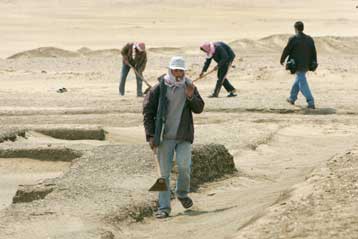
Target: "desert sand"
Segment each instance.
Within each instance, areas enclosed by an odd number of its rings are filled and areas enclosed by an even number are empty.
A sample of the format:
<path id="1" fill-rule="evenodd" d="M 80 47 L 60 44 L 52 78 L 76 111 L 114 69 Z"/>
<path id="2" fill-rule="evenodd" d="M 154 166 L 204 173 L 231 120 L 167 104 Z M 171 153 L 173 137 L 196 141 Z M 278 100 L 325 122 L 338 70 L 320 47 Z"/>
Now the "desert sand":
<path id="1" fill-rule="evenodd" d="M 34 1 L 0 0 L 0 174 L 0 239 L 39 238 L 255 238 L 358 238 L 357 176 L 358 162 L 358 108 L 357 104 L 358 82 L 358 2 L 349 0 L 290 1 L 286 0 L 156 1 L 103 0 L 77 1 L 62 0 Z M 195 204 L 192 210 L 184 210 L 178 201 L 173 200 L 173 214 L 167 219 L 159 221 L 152 217 L 151 206 L 157 195 L 146 192 L 156 175 L 142 124 L 142 98 L 135 97 L 135 79 L 132 71 L 127 81 L 125 97 L 117 95 L 121 64 L 120 49 L 126 42 L 139 40 L 147 42 L 149 60 L 144 76 L 154 85 L 159 75 L 165 73 L 169 59 L 174 55 L 183 55 L 187 61 L 189 78 L 198 77 L 205 57 L 198 49 L 199 44 L 208 40 L 222 40 L 228 42 L 238 55 L 229 76 L 240 96 L 228 99 L 223 88 L 219 99 L 208 99 L 216 81 L 215 74 L 199 81 L 195 84 L 206 102 L 204 113 L 195 116 L 196 130 L 195 146 L 215 143 L 223 145 L 233 157 L 237 172 L 203 184 L 191 194 Z M 306 110 L 304 97 L 300 95 L 296 107 L 285 102 L 294 78 L 279 63 L 280 54 L 293 30 L 293 24 L 297 19 L 306 23 L 306 33 L 314 37 L 318 51 L 319 69 L 308 74 L 308 80 L 316 102 L 317 110 Z M 15 194 L 24 184 L 46 192 L 44 196 L 30 202 L 11 203 Z M 64 86 L 68 91 L 63 94 L 56 91 Z"/>

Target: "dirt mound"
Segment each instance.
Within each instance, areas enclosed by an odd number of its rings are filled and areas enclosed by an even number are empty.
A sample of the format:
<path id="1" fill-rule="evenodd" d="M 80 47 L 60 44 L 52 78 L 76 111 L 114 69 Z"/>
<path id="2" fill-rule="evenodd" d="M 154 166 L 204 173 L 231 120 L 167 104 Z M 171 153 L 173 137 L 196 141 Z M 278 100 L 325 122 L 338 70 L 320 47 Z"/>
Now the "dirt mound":
<path id="1" fill-rule="evenodd" d="M 91 50 L 92 49 L 85 47 L 83 47 L 77 50 L 77 52 L 83 56 L 96 57 L 104 57 L 119 56 L 120 54 L 120 50 L 118 49 L 109 49 Z"/>
<path id="2" fill-rule="evenodd" d="M 341 37 L 327 36 L 325 37 L 319 37 L 315 38 L 316 44 L 316 45 L 318 52 L 330 53 L 334 54 L 335 53 L 356 54 L 358 53 L 358 37 Z"/>
<path id="3" fill-rule="evenodd" d="M 235 51 L 241 54 L 280 53 L 287 43 L 290 36 L 289 34 L 277 34 L 275 35 L 271 35 L 257 40 L 249 39 L 241 39 L 233 41 L 229 43 Z M 97 57 L 101 57 L 120 56 L 120 49 L 110 49 L 92 50 L 86 47 L 81 48 L 75 52 L 53 47 L 42 47 L 35 49 L 18 53 L 7 58 L 8 59 L 34 58 L 41 57 L 78 57 L 82 56 Z M 343 37 L 323 36 L 321 37 L 314 37 L 317 49 L 319 53 L 324 53 L 329 54 L 333 53 L 352 54 L 358 54 L 358 37 Z M 149 52 L 161 54 L 197 54 L 197 48 L 190 47 L 186 48 L 170 47 L 153 47 L 148 49 Z"/>
<path id="4" fill-rule="evenodd" d="M 175 47 L 151 47 L 153 48 L 148 48 L 149 53 L 150 52 L 159 53 L 164 53 L 162 54 L 169 53 L 178 53 L 176 54 L 183 52 L 183 49 Z"/>
<path id="5" fill-rule="evenodd" d="M 207 145 L 197 145 L 193 147 L 192 158 L 192 172 L 191 187 L 194 191 L 201 183 L 209 182 L 229 174 L 235 173 L 238 170 L 236 170 L 233 157 L 223 145 L 213 144 Z"/>
<path id="6" fill-rule="evenodd" d="M 241 39 L 231 42 L 230 44 L 237 52 L 246 53 L 244 54 L 260 53 L 269 52 L 269 53 L 281 51 L 287 42 L 290 35 L 287 35 L 283 34 L 281 35 L 272 35 L 258 40 L 246 39 Z"/>
<path id="7" fill-rule="evenodd" d="M 276 53 L 280 54 L 287 43 L 289 38 L 293 35 L 285 34 L 276 34 L 278 35 L 273 35 L 256 40 L 248 39 L 241 39 L 231 42 L 230 45 L 238 52 L 242 54 L 272 53 Z M 324 36 L 319 37 L 313 37 L 315 41 L 316 47 L 318 52 L 327 54 L 334 53 L 350 54 L 354 54 L 358 53 L 358 37 L 342 37 Z"/>
<path id="8" fill-rule="evenodd" d="M 66 50 L 54 47 L 41 47 L 35 49 L 18 53 L 7 58 L 8 59 L 12 59 L 31 58 L 38 58 L 42 57 L 46 58 L 53 57 L 77 57 L 81 55 L 79 53 Z"/>
<path id="9" fill-rule="evenodd" d="M 277 201 L 276 205 L 272 207 L 266 215 L 253 224 L 244 229 L 237 238 L 343 238 L 358 238 L 358 220 L 356 202 L 358 195 L 357 185 L 358 177 L 356 171 L 358 167 L 358 151 L 356 150 L 334 158 L 329 161 L 326 166 L 316 170 L 304 183 L 297 185 L 294 191 L 282 196 L 282 200 Z"/>
<path id="10" fill-rule="evenodd" d="M 88 52 L 82 51 L 82 53 L 81 54 L 85 56 L 96 57 L 104 57 L 119 56 L 121 54 L 119 49 L 102 49 L 104 50 L 100 50 L 86 51 Z"/>
<path id="11" fill-rule="evenodd" d="M 81 54 L 87 54 L 93 51 L 89 48 L 87 47 L 83 47 L 77 50 L 77 52 Z"/>
<path id="12" fill-rule="evenodd" d="M 235 51 L 240 52 L 246 54 L 269 53 L 280 52 L 283 48 L 287 42 L 290 36 L 290 35 L 285 34 L 282 34 L 278 35 L 273 35 L 263 38 L 257 40 L 249 39 L 241 39 L 231 42 L 230 41 L 230 46 L 232 46 Z"/>
<path id="13" fill-rule="evenodd" d="M 280 49 L 287 44 L 288 40 L 290 36 L 291 35 L 285 34 L 279 34 L 275 35 L 271 35 L 260 39 L 257 41 L 260 42 L 260 43 L 270 47 L 272 49 Z"/>

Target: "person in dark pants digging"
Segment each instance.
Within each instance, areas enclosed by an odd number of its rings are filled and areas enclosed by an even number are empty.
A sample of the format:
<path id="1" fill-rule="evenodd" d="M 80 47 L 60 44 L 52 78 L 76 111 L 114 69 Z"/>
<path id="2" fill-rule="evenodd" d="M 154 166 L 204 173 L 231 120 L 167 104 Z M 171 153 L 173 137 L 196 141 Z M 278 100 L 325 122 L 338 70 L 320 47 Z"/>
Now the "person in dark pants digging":
<path id="1" fill-rule="evenodd" d="M 296 34 L 290 38 L 287 45 L 284 49 L 280 61 L 282 66 L 288 56 L 288 62 L 294 62 L 295 68 L 293 72 L 296 71 L 296 78 L 294 83 L 291 89 L 290 96 L 287 100 L 290 104 L 294 105 L 300 90 L 304 96 L 308 104 L 307 108 L 311 109 L 315 109 L 315 103 L 310 89 L 307 81 L 306 76 L 307 71 L 315 71 L 318 65 L 317 62 L 317 54 L 314 41 L 311 37 L 303 33 L 304 28 L 304 24 L 299 21 L 294 24 L 294 28 Z"/>
<path id="2" fill-rule="evenodd" d="M 125 93 L 125 87 L 126 79 L 131 68 L 131 67 L 135 68 L 137 72 L 135 72 L 137 83 L 137 97 L 143 97 L 142 86 L 142 80 L 141 78 L 145 69 L 147 61 L 147 55 L 145 49 L 145 45 L 142 41 L 138 43 L 128 43 L 122 48 L 121 53 L 123 60 L 120 83 L 119 88 L 119 93 L 122 97 Z"/>
<path id="3" fill-rule="evenodd" d="M 191 148 L 194 138 L 194 128 L 192 112 L 197 113 L 201 113 L 204 107 L 204 103 L 197 89 L 193 84 L 192 81 L 185 76 L 185 63 L 183 58 L 179 57 L 173 57 L 170 62 L 168 73 L 159 78 L 159 83 L 151 88 L 150 92 L 146 95 L 143 106 L 144 126 L 147 140 L 152 148 L 157 154 L 160 166 L 161 176 L 165 178 L 168 190 L 159 193 L 159 208 L 155 215 L 158 218 L 165 218 L 169 216 L 171 211 L 171 206 L 170 199 L 171 194 L 170 189 L 170 176 L 174 154 L 176 154 L 176 160 L 178 167 L 178 178 L 176 184 L 176 195 L 184 208 L 189 208 L 194 204 L 188 195 L 190 188 L 191 160 Z"/>
<path id="4" fill-rule="evenodd" d="M 213 59 L 219 64 L 214 68 L 219 70 L 217 76 L 218 78 L 213 94 L 208 97 L 218 97 L 221 88 L 223 85 L 228 93 L 228 97 L 233 97 L 237 96 L 236 90 L 232 85 L 227 78 L 227 74 L 235 57 L 235 54 L 231 48 L 226 44 L 222 42 L 206 42 L 199 48 L 207 54 L 207 58 L 201 73 L 200 72 L 200 77 L 202 77 L 209 67 L 211 63 L 212 59 Z"/>

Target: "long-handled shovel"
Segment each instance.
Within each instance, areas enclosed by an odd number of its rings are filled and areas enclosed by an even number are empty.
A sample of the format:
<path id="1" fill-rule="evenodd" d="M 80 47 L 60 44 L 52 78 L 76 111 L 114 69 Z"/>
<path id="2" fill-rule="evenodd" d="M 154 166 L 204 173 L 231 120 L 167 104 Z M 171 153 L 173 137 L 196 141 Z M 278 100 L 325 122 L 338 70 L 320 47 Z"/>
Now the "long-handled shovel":
<path id="1" fill-rule="evenodd" d="M 201 77 L 197 77 L 197 78 L 193 80 L 193 83 L 197 81 L 206 77 L 217 70 L 218 69 L 213 68 L 213 69 L 206 73 L 202 76 Z"/>
<path id="2" fill-rule="evenodd" d="M 156 149 L 153 149 L 153 158 L 156 164 L 157 172 L 159 177 L 153 185 L 149 190 L 150 191 L 167 191 L 168 189 L 165 178 L 161 176 L 160 166 L 159 163 L 156 153 Z"/>
<path id="3" fill-rule="evenodd" d="M 195 82 L 199 80 L 204 78 L 212 73 L 218 69 L 214 68 L 202 76 L 197 78 L 194 80 L 192 81 Z M 230 62 L 228 69 L 229 72 L 229 69 L 231 68 L 236 68 L 236 66 L 232 65 L 232 62 Z M 222 87 L 223 81 L 222 79 L 221 83 L 220 88 Z M 224 79 L 225 79 L 228 73 L 228 72 L 227 72 L 225 76 L 224 75 Z"/>
<path id="4" fill-rule="evenodd" d="M 144 92 L 144 94 L 147 94 L 152 87 L 147 80 L 145 80 L 143 76 L 137 71 L 135 67 L 128 63 L 128 65 L 132 68 L 136 75 L 140 76 L 139 77 L 142 81 L 143 82 L 147 85 L 147 88 Z"/>

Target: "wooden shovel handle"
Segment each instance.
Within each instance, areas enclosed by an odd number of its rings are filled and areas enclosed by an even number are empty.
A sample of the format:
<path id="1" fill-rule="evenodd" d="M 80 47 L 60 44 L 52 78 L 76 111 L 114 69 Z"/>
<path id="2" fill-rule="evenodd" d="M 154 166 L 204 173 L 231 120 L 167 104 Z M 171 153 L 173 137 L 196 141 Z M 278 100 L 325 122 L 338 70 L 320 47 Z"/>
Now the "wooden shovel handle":
<path id="1" fill-rule="evenodd" d="M 158 157 L 157 158 L 158 148 L 156 147 L 152 149 L 153 153 L 153 159 L 155 162 L 158 176 L 161 177 L 162 177 L 161 174 L 160 165 Z"/>
<path id="2" fill-rule="evenodd" d="M 136 74 L 137 75 L 138 75 L 143 82 L 150 88 L 153 87 L 147 82 L 149 81 L 146 81 L 142 75 L 138 72 L 136 68 L 129 63 L 127 64 L 133 69 Z"/>
<path id="3" fill-rule="evenodd" d="M 216 71 L 216 70 L 214 67 L 213 69 L 206 73 L 204 75 L 193 80 L 193 82 L 195 82 L 206 77 L 212 73 Z"/>

